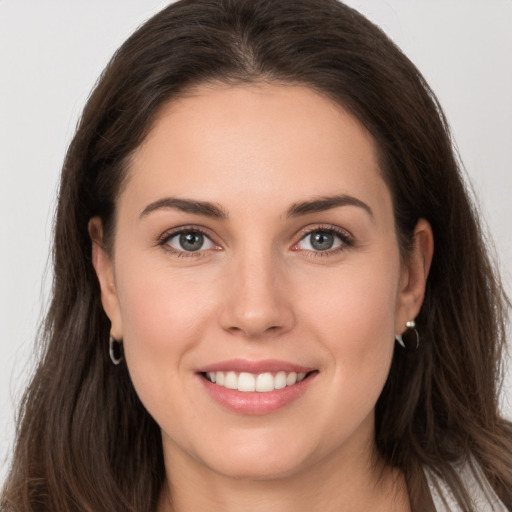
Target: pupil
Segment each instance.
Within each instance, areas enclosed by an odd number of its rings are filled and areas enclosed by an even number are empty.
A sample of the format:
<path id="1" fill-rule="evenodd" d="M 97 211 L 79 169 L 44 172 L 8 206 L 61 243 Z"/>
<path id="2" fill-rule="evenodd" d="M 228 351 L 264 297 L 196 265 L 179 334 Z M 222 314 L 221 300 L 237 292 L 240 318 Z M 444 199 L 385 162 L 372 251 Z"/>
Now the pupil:
<path id="1" fill-rule="evenodd" d="M 189 251 L 195 251 L 200 250 L 202 246 L 204 241 L 204 236 L 200 233 L 185 233 L 180 235 L 180 244 L 184 250 Z"/>
<path id="2" fill-rule="evenodd" d="M 311 246 L 315 249 L 320 251 L 325 250 L 331 249 L 334 243 L 334 239 L 333 235 L 327 232 L 317 232 L 311 235 L 310 240 Z"/>

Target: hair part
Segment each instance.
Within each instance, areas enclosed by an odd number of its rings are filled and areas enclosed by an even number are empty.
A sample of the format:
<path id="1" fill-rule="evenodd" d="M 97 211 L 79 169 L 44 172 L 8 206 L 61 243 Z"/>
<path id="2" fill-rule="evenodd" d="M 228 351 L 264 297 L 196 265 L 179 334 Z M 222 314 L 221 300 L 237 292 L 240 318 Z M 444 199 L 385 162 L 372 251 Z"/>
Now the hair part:
<path id="1" fill-rule="evenodd" d="M 108 354 L 109 322 L 101 306 L 99 286 L 92 264 L 88 221 L 96 215 L 102 218 L 106 249 L 111 248 L 115 230 L 115 207 L 133 154 L 147 135 L 164 104 L 204 83 L 279 83 L 304 85 L 338 103 L 361 122 L 376 141 L 383 175 L 392 194 L 397 232 L 402 251 L 407 254 L 417 220 L 424 217 L 432 226 L 436 247 L 422 309 L 416 321 L 422 340 L 418 352 L 395 351 L 389 376 L 376 407 L 376 449 L 386 463 L 404 471 L 414 511 L 423 509 L 428 491 L 422 467 L 426 467 L 446 479 L 464 510 L 473 510 L 467 492 L 451 463 L 472 455 L 503 502 L 512 507 L 512 426 L 498 414 L 498 395 L 508 301 L 489 259 L 475 209 L 470 200 L 453 149 L 447 122 L 437 99 L 417 69 L 378 27 L 350 8 L 334 0 L 181 0 L 160 12 L 142 26 L 122 45 L 106 68 L 89 99 L 64 162 L 54 232 L 54 270 L 53 297 L 44 329 L 44 354 L 22 402 L 12 466 L 2 494 L 2 510 L 17 511 L 51 510 L 55 512 L 112 510 L 136 512 L 154 511 L 165 479 L 160 430 L 138 399 L 125 366 L 112 367 Z"/>

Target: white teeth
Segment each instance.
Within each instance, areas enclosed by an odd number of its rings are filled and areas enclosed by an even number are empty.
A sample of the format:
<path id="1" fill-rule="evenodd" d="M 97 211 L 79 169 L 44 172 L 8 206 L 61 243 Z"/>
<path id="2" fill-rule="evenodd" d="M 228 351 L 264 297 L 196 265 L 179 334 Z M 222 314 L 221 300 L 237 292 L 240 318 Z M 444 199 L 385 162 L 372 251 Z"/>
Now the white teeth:
<path id="1" fill-rule="evenodd" d="M 205 375 L 211 382 L 227 388 L 244 392 L 268 392 L 284 388 L 295 384 L 304 380 L 307 374 L 302 372 L 301 373 L 280 371 L 274 374 L 267 372 L 259 374 L 253 374 L 246 372 L 237 373 L 233 371 L 224 372 L 220 371 L 209 372 Z"/>
<path id="2" fill-rule="evenodd" d="M 275 383 L 273 375 L 270 373 L 262 373 L 257 376 L 256 381 L 256 391 L 261 392 L 267 392 L 275 390 Z"/>
<path id="3" fill-rule="evenodd" d="M 281 389 L 287 386 L 287 377 L 285 371 L 281 371 L 276 374 L 275 379 L 275 389 Z"/>
<path id="4" fill-rule="evenodd" d="M 237 389 L 238 385 L 238 379 L 236 373 L 232 371 L 230 371 L 225 375 L 224 386 L 225 387 L 229 389 Z"/>
<path id="5" fill-rule="evenodd" d="M 238 383 L 238 390 L 246 392 L 252 392 L 256 390 L 256 383 L 254 375 L 249 373 L 243 372 L 239 374 Z"/>
<path id="6" fill-rule="evenodd" d="M 293 372 L 292 372 L 288 374 L 287 379 L 287 386 L 290 386 L 296 383 L 297 377 L 297 373 Z"/>

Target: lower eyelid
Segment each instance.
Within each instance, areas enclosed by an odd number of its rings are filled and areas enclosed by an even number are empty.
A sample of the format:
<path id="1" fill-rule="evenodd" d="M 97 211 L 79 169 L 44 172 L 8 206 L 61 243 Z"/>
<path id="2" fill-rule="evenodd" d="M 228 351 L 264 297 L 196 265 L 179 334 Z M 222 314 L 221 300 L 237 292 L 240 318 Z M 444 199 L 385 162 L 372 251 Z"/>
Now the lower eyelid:
<path id="1" fill-rule="evenodd" d="M 187 251 L 178 247 L 175 247 L 168 242 L 184 234 L 189 233 L 194 233 L 193 231 L 183 231 L 171 235 L 163 242 L 168 245 L 174 249 L 181 252 L 193 253 L 202 251 L 210 249 L 217 245 L 205 234 L 201 232 L 197 231 L 195 233 L 199 233 L 203 236 L 204 243 L 202 247 L 196 251 Z M 206 248 L 205 245 L 209 245 Z"/>
<path id="2" fill-rule="evenodd" d="M 199 256 L 208 251 L 222 249 L 205 230 L 199 228 L 194 226 L 187 226 L 173 231 L 167 232 L 159 237 L 157 244 L 161 246 L 166 250 L 181 257 L 195 256 Z M 299 241 L 292 246 L 292 250 L 298 251 L 300 250 L 310 253 L 312 257 L 319 256 L 328 256 L 346 249 L 354 245 L 353 238 L 348 232 L 336 229 L 330 226 L 319 226 L 314 229 L 310 229 L 301 233 Z M 336 237 L 338 241 L 336 246 L 325 250 L 305 249 L 301 249 L 298 245 L 309 236 L 317 232 L 323 232 L 331 234 Z M 172 239 L 186 233 L 200 233 L 204 238 L 207 243 L 207 247 L 202 247 L 196 251 L 188 251 L 181 248 L 175 247 L 168 242 Z"/>
<path id="3" fill-rule="evenodd" d="M 353 238 L 346 231 L 342 231 L 329 226 L 319 226 L 314 229 L 310 229 L 302 233 L 298 241 L 292 246 L 297 250 L 301 250 L 297 246 L 305 239 L 313 234 L 318 232 L 322 232 L 331 234 L 339 240 L 339 244 L 335 247 L 322 251 L 311 249 L 305 249 L 303 250 L 326 255 L 335 252 L 338 250 L 342 250 L 353 245 Z"/>
<path id="4" fill-rule="evenodd" d="M 203 229 L 193 226 L 184 226 L 176 229 L 167 231 L 158 238 L 156 246 L 157 244 L 167 251 L 182 256 L 199 256 L 205 252 L 214 249 L 220 249 L 220 246 L 213 240 L 211 235 Z M 188 251 L 179 247 L 175 247 L 169 243 L 172 239 L 178 237 L 183 234 L 187 234 L 188 233 L 197 233 L 203 235 L 206 247 L 202 247 L 196 251 Z"/>

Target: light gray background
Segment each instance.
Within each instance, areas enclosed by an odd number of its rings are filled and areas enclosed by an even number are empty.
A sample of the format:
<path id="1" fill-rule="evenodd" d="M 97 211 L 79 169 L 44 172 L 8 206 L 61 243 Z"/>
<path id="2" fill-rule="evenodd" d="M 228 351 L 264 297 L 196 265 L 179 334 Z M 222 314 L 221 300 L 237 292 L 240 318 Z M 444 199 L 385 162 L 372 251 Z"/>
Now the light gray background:
<path id="1" fill-rule="evenodd" d="M 41 318 L 51 279 L 47 266 L 50 234 L 59 172 L 65 150 L 71 138 L 83 104 L 102 69 L 114 51 L 138 25 L 169 2 L 159 0 L 0 0 L 0 480 L 1 484 L 7 466 L 5 460 L 13 441 L 14 425 L 14 404 L 19 399 L 32 365 L 33 346 L 37 325 Z M 508 292 L 512 292 L 512 21 L 512 0 L 349 0 L 350 4 L 381 26 L 419 67 L 438 95 L 450 121 L 458 147 L 479 198 L 480 207 L 496 245 L 499 261 Z M 503 396 L 503 411 L 512 418 L 512 379 L 509 368 Z"/>

